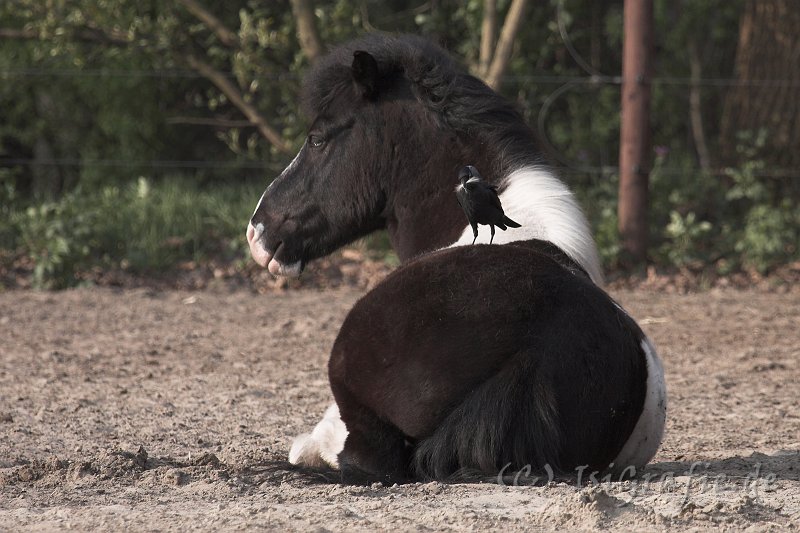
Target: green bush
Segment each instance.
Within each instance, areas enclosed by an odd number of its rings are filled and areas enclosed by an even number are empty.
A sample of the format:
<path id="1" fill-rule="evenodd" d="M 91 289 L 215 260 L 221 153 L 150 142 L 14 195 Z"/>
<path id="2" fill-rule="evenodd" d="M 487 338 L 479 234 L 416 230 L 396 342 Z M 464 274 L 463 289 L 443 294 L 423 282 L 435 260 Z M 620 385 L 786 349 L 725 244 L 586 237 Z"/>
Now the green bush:
<path id="1" fill-rule="evenodd" d="M 798 244 L 800 240 L 800 208 L 793 206 L 789 200 L 785 200 L 779 207 L 762 204 L 755 204 L 747 213 L 743 229 L 739 233 L 738 238 L 735 244 L 735 250 L 740 253 L 744 264 L 752 267 L 763 273 L 773 267 L 789 260 L 798 258 Z"/>
<path id="2" fill-rule="evenodd" d="M 93 190 L 78 188 L 56 200 L 24 206 L 7 171 L 0 174 L 0 250 L 13 250 L 34 259 L 34 286 L 44 288 L 62 288 L 81 282 L 81 274 L 93 269 L 123 268 L 148 275 L 175 268 L 180 262 L 219 258 L 233 262 L 247 257 L 244 227 L 263 185 L 220 185 L 207 189 L 186 178 L 172 177 L 158 181 L 142 178 L 122 186 L 107 186 Z M 697 170 L 691 158 L 671 154 L 670 169 L 681 165 L 686 171 L 666 173 L 663 154 L 657 157 L 651 177 L 650 213 L 651 227 L 650 260 L 659 266 L 701 268 L 712 265 L 723 273 L 749 267 L 764 272 L 800 257 L 800 208 L 775 182 L 761 176 L 762 163 L 753 160 L 718 177 Z M 604 264 L 613 271 L 621 248 L 617 231 L 616 191 L 618 179 L 614 176 L 576 187 L 580 200 L 586 207 Z M 363 245 L 373 255 L 395 261 L 385 231 L 366 238 Z"/>
<path id="3" fill-rule="evenodd" d="M 246 244 L 243 237 L 245 224 L 260 193 L 256 186 L 224 186 L 211 190 L 200 190 L 187 180 L 175 178 L 156 183 L 140 177 L 137 182 L 123 187 L 105 187 L 93 193 L 78 189 L 53 202 L 46 202 L 11 213 L 12 224 L 19 234 L 18 241 L 22 252 L 35 261 L 34 286 L 42 288 L 61 288 L 79 283 L 79 273 L 94 267 L 122 267 L 138 272 L 154 273 L 173 267 L 182 261 L 197 260 L 212 256 L 233 259 L 244 256 Z"/>
<path id="4" fill-rule="evenodd" d="M 61 288 L 75 283 L 75 270 L 88 265 L 93 249 L 93 233 L 98 213 L 89 206 L 81 195 L 76 191 L 65 196 L 57 202 L 47 202 L 37 206 L 31 206 L 14 216 L 20 235 L 20 241 L 24 251 L 35 261 L 34 277 L 33 282 L 36 287 L 45 288 Z"/>
<path id="5" fill-rule="evenodd" d="M 713 175 L 698 168 L 693 156 L 659 147 L 650 177 L 649 205 L 650 235 L 650 262 L 663 267 L 717 268 L 723 275 L 733 270 L 754 269 L 764 274 L 782 264 L 800 259 L 800 205 L 792 199 L 798 195 L 791 189 L 791 179 L 769 177 L 763 162 L 753 158 L 759 146 L 767 141 L 763 132 L 757 135 L 743 135 L 739 151 L 747 160 L 738 168 L 731 168 L 721 175 Z M 611 176 L 577 188 L 580 201 L 586 208 L 604 265 L 611 270 L 617 267 L 620 243 L 617 227 L 617 176 Z"/>

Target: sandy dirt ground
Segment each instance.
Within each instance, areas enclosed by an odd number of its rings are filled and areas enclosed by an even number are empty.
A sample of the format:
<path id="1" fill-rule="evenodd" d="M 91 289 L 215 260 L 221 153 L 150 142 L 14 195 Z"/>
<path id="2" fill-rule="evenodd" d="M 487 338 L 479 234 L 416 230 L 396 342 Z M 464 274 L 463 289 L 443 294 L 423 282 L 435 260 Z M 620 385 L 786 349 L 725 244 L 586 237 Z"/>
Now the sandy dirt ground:
<path id="1" fill-rule="evenodd" d="M 289 291 L 265 295 L 220 289 L 195 292 L 94 289 L 47 293 L 11 290 L 0 294 L 0 530 L 187 530 L 284 529 L 325 531 L 502 529 L 507 530 L 781 530 L 800 527 L 800 294 L 726 290 L 683 295 L 618 290 L 613 293 L 652 337 L 663 359 L 670 393 L 667 434 L 660 452 L 643 476 L 633 481 L 532 483 L 523 471 L 518 480 L 522 485 L 430 483 L 388 487 L 353 487 L 295 473 L 284 462 L 293 436 L 312 427 L 331 400 L 325 372 L 327 355 L 345 314 L 361 293 L 350 291 Z"/>

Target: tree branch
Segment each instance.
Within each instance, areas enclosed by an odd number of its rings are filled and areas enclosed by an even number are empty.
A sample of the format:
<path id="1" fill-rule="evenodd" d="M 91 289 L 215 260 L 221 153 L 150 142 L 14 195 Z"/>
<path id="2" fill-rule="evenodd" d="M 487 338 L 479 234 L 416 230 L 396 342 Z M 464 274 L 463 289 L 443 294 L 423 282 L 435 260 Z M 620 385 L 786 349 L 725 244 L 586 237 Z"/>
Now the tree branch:
<path id="1" fill-rule="evenodd" d="M 39 39 L 39 34 L 37 31 L 29 29 L 4 28 L 0 28 L 0 38 L 5 39 L 28 40 L 32 40 Z"/>
<path id="2" fill-rule="evenodd" d="M 167 117 L 164 121 L 168 124 L 197 125 L 230 128 L 256 127 L 255 125 L 248 120 L 237 120 L 225 118 L 212 118 L 181 116 Z"/>
<path id="3" fill-rule="evenodd" d="M 129 46 L 131 42 L 126 35 L 119 33 L 108 33 L 96 28 L 90 27 L 80 27 L 78 28 L 70 28 L 69 37 L 78 41 L 87 42 L 98 42 L 111 45 L 120 46 Z M 0 28 L 0 39 L 29 40 L 53 40 L 42 36 L 39 31 L 32 29 Z"/>
<path id="4" fill-rule="evenodd" d="M 257 128 L 261 135 L 280 151 L 285 153 L 289 151 L 290 147 L 281 137 L 279 133 L 270 126 L 265 119 L 254 106 L 246 101 L 238 88 L 230 79 L 210 65 L 190 54 L 184 57 L 190 67 L 212 82 L 250 122 Z"/>
<path id="5" fill-rule="evenodd" d="M 248 120 L 250 124 L 256 127 L 262 136 L 280 151 L 285 153 L 289 151 L 290 147 L 282 138 L 278 132 L 272 128 L 256 108 L 245 100 L 239 88 L 222 73 L 209 64 L 190 54 L 183 57 L 190 67 L 215 85 Z M 112 45 L 129 45 L 134 44 L 121 33 L 107 33 L 100 29 L 89 27 L 83 27 L 74 29 L 73 38 L 84 41 L 97 42 Z M 27 29 L 0 28 L 0 38 L 12 39 L 41 40 L 49 40 L 36 31 Z M 183 3 L 194 0 L 177 0 Z"/>
<path id="6" fill-rule="evenodd" d="M 200 4 L 194 0 L 176 0 L 180 3 L 193 15 L 206 25 L 217 37 L 224 45 L 232 48 L 239 45 L 239 39 L 237 34 L 226 27 L 219 19 Z"/>
<path id="7" fill-rule="evenodd" d="M 319 35 L 316 25 L 316 18 L 314 12 L 313 5 L 311 0 L 291 0 L 292 8 L 297 25 L 298 40 L 305 56 L 312 62 L 325 53 L 325 47 Z"/>
<path id="8" fill-rule="evenodd" d="M 479 57 L 478 73 L 482 77 L 487 76 L 492 59 L 496 39 L 497 21 L 497 0 L 485 0 L 481 29 L 481 37 Z"/>
<path id="9" fill-rule="evenodd" d="M 513 48 L 514 41 L 523 21 L 527 0 L 513 0 L 503 26 L 495 52 L 494 56 L 485 79 L 486 83 L 493 89 L 498 90 L 500 85 L 501 80 L 508 66 Z"/>

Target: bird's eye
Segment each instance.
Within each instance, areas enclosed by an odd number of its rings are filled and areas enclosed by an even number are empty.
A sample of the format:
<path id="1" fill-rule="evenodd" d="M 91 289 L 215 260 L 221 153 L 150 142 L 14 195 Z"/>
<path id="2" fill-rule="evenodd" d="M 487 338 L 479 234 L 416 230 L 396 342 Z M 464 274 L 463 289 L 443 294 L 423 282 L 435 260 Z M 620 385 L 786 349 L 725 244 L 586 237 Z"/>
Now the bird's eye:
<path id="1" fill-rule="evenodd" d="M 308 142 L 312 147 L 317 148 L 321 147 L 324 143 L 324 139 L 321 136 L 312 134 L 308 138 Z"/>

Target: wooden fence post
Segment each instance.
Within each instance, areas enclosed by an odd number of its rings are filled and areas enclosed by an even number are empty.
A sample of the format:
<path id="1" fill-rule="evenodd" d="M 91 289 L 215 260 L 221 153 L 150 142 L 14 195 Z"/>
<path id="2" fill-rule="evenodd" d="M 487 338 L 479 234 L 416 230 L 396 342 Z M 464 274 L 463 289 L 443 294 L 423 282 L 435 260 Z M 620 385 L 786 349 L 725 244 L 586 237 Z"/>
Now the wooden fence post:
<path id="1" fill-rule="evenodd" d="M 650 95 L 651 57 L 653 26 L 653 0 L 624 0 L 623 77 L 621 99 L 620 178 L 618 204 L 618 229 L 620 234 L 623 254 L 630 260 L 639 263 L 646 259 L 648 236 L 647 206 L 650 157 Z"/>

